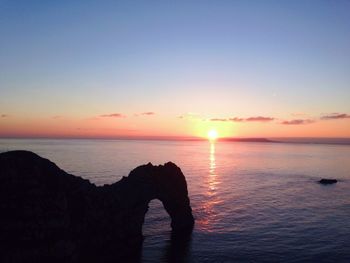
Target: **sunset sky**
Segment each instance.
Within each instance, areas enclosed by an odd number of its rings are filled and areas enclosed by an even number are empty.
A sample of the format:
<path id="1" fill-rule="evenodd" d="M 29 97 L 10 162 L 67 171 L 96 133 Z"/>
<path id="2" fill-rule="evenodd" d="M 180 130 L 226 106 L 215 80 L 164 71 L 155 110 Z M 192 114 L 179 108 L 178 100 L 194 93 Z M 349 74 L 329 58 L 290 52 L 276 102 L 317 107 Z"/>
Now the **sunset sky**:
<path id="1" fill-rule="evenodd" d="M 216 130 L 220 137 L 350 137 L 350 1 L 124 1 L 14 1 L 0 0 L 0 137 L 99 137 L 103 138 L 163 136 L 204 136 L 212 129 Z"/>

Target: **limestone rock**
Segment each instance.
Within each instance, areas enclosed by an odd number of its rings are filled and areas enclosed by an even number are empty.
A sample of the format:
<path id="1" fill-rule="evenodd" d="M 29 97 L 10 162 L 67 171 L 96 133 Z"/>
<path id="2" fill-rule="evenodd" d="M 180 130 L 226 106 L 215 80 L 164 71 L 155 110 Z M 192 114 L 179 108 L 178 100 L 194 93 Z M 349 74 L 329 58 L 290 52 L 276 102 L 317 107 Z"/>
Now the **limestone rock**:
<path id="1" fill-rule="evenodd" d="M 191 233 L 194 223 L 185 178 L 179 167 L 170 162 L 159 166 L 149 164 L 140 166 L 130 172 L 129 176 L 113 184 L 98 187 L 86 180 L 67 173 L 48 160 L 28 151 L 12 151 L 0 154 L 0 239 L 1 245 L 0 262 L 80 262 L 84 260 L 106 262 L 124 259 L 138 258 L 143 238 L 142 233 L 142 227 L 149 202 L 153 199 L 159 199 L 170 216 L 173 233 Z"/>

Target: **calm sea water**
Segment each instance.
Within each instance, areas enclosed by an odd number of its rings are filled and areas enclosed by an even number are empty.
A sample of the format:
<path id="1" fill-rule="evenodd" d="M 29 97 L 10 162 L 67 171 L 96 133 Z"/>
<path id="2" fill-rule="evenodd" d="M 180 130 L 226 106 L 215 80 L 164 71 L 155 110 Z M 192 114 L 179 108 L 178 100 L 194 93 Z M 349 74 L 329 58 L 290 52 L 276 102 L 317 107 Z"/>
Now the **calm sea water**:
<path id="1" fill-rule="evenodd" d="M 128 174 L 130 170 L 141 164 L 147 163 L 162 164 L 170 160 L 180 166 L 187 179 L 191 203 L 196 221 L 195 228 L 191 239 L 179 243 L 170 239 L 170 220 L 159 201 L 152 201 L 143 229 L 145 237 L 141 262 L 350 262 L 350 146 L 340 145 L 287 144 L 265 143 L 230 143 L 147 141 L 89 140 L 30 140 L 0 139 L 0 151 L 19 149 L 31 150 L 53 161 L 60 167 L 70 173 L 81 176 L 99 185 L 115 182 Z M 340 179 L 336 185 L 322 186 L 316 182 L 323 177 Z"/>

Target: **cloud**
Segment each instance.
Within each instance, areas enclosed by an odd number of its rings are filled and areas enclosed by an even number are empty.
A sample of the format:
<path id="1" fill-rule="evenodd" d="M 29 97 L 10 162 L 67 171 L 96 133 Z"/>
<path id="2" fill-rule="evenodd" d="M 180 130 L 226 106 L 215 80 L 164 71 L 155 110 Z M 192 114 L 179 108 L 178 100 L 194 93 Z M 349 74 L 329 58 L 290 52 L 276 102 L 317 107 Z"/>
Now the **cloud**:
<path id="1" fill-rule="evenodd" d="M 211 119 L 210 120 L 210 121 L 219 122 L 225 122 L 230 120 L 223 118 L 213 118 Z"/>
<path id="2" fill-rule="evenodd" d="M 56 115 L 57 116 L 53 116 L 52 119 L 58 119 L 62 118 L 62 116 Z"/>
<path id="3" fill-rule="evenodd" d="M 155 112 L 144 112 L 139 115 L 155 115 Z"/>
<path id="4" fill-rule="evenodd" d="M 214 121 L 229 122 L 269 122 L 275 120 L 275 118 L 271 117 L 255 116 L 257 117 L 241 118 L 237 117 L 229 118 L 214 118 L 210 119 L 210 121 Z"/>
<path id="5" fill-rule="evenodd" d="M 182 119 L 202 119 L 201 115 L 196 113 L 192 113 L 190 112 L 185 114 L 184 114 L 177 117 L 177 118 Z"/>
<path id="6" fill-rule="evenodd" d="M 245 121 L 250 122 L 267 122 L 272 121 L 276 118 L 269 117 L 265 117 L 260 116 L 256 117 L 252 117 L 245 119 Z"/>
<path id="7" fill-rule="evenodd" d="M 345 119 L 350 118 L 350 115 L 349 114 L 341 113 L 331 113 L 333 114 L 326 115 L 321 117 L 322 120 L 328 120 L 341 119 Z"/>
<path id="8" fill-rule="evenodd" d="M 0 117 L 3 118 L 9 117 L 9 115 L 5 114 L 1 114 Z"/>
<path id="9" fill-rule="evenodd" d="M 243 122 L 246 120 L 244 118 L 234 117 L 229 119 L 228 120 L 228 121 L 239 122 Z"/>
<path id="10" fill-rule="evenodd" d="M 279 124 L 288 125 L 301 125 L 314 123 L 315 121 L 311 119 L 294 119 L 292 120 L 287 121 L 283 121 Z"/>
<path id="11" fill-rule="evenodd" d="M 120 113 L 114 113 L 110 114 L 106 114 L 100 115 L 100 117 L 107 118 L 125 118 L 126 116 Z"/>
<path id="12" fill-rule="evenodd" d="M 142 116 L 151 116 L 157 114 L 154 112 L 141 112 L 143 113 L 134 114 L 135 117 Z"/>

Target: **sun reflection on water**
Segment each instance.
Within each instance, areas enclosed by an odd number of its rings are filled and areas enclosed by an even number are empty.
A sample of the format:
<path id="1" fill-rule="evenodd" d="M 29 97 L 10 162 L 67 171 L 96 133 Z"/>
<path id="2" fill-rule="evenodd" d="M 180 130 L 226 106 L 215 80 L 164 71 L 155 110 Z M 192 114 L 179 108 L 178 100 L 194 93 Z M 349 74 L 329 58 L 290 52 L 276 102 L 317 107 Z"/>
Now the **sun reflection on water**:
<path id="1" fill-rule="evenodd" d="M 210 141 L 209 158 L 209 172 L 206 178 L 207 191 L 205 191 L 205 195 L 201 209 L 202 215 L 198 222 L 198 226 L 203 230 L 210 232 L 214 230 L 214 225 L 217 219 L 216 206 L 221 203 L 220 199 L 217 193 L 219 189 L 219 183 L 217 171 L 216 154 L 216 148 L 215 141 Z"/>
<path id="2" fill-rule="evenodd" d="M 209 165 L 209 188 L 211 192 L 215 191 L 216 189 L 217 184 L 216 177 L 217 177 L 216 170 L 215 150 L 215 142 L 211 142 L 210 144 L 210 148 Z M 210 195 L 210 192 L 209 193 Z"/>

